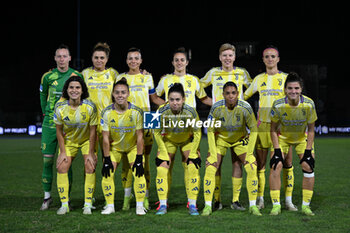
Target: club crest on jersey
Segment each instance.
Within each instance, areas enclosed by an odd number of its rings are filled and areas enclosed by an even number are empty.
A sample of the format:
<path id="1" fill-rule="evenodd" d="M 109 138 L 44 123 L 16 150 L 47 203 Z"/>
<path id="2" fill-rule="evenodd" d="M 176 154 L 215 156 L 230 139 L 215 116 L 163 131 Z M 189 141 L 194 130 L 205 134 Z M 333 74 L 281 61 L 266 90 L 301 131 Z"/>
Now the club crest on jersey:
<path id="1" fill-rule="evenodd" d="M 236 115 L 236 121 L 240 121 L 241 117 L 240 119 L 240 115 Z"/>
<path id="2" fill-rule="evenodd" d="M 235 78 L 237 82 L 239 78 L 239 74 L 235 74 Z"/>
<path id="3" fill-rule="evenodd" d="M 84 112 L 81 113 L 82 119 L 82 120 L 86 120 L 86 113 Z"/>
<path id="4" fill-rule="evenodd" d="M 106 73 L 105 76 L 106 79 L 109 79 L 109 73 Z"/>
<path id="5" fill-rule="evenodd" d="M 186 80 L 188 88 L 192 87 L 191 86 L 191 80 L 187 80 L 187 82 Z"/>
<path id="6" fill-rule="evenodd" d="M 279 86 L 283 85 L 282 84 L 282 79 L 279 78 L 278 81 Z"/>

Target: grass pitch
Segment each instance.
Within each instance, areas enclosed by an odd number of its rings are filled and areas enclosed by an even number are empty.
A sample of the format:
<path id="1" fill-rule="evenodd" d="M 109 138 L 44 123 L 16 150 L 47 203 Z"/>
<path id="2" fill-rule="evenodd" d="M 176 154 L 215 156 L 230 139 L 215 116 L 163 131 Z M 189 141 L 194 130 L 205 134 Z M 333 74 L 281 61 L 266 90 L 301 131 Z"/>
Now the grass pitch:
<path id="1" fill-rule="evenodd" d="M 123 192 L 120 179 L 121 166 L 117 169 L 116 178 L 116 213 L 108 216 L 102 216 L 100 212 L 104 204 L 104 199 L 101 188 L 101 161 L 100 157 L 97 172 L 97 180 L 95 196 L 97 200 L 96 208 L 91 216 L 84 216 L 82 212 L 83 202 L 83 160 L 79 155 L 73 163 L 73 170 L 74 180 L 71 194 L 73 210 L 69 214 L 62 216 L 55 215 L 60 205 L 56 187 L 56 175 L 54 179 L 52 194 L 55 201 L 48 211 L 40 211 L 43 195 L 41 183 L 42 160 L 39 138 L 7 138 L 1 137 L 0 145 L 0 232 L 142 232 L 307 232 L 350 232 L 350 184 L 349 180 L 350 148 L 350 138 L 316 138 L 315 143 L 316 150 L 315 185 L 311 207 L 316 215 L 312 217 L 303 216 L 300 211 L 296 212 L 282 211 L 280 216 L 268 216 L 272 206 L 269 194 L 268 178 L 269 168 L 266 172 L 267 184 L 265 191 L 265 208 L 262 212 L 262 217 L 252 216 L 246 211 L 242 212 L 230 210 L 230 203 L 232 198 L 231 167 L 229 155 L 224 158 L 222 178 L 222 201 L 224 206 L 223 210 L 213 212 L 210 217 L 194 216 L 189 216 L 186 207 L 186 196 L 183 181 L 183 171 L 179 154 L 176 155 L 169 205 L 168 214 L 161 216 L 156 216 L 154 203 L 158 200 L 154 181 L 156 173 L 154 162 L 151 163 L 151 178 L 150 201 L 152 209 L 144 216 L 136 216 L 134 202 L 130 211 L 121 211 Z M 293 202 L 301 209 L 301 186 L 302 174 L 298 159 L 295 154 L 294 159 L 295 186 L 293 194 Z M 244 178 L 240 199 L 243 206 L 248 207 L 248 201 Z M 207 150 L 207 140 L 203 137 L 201 146 L 203 166 Z M 198 198 L 198 206 L 201 211 L 204 204 L 202 189 Z M 153 162 L 156 148 L 154 147 L 151 155 Z M 204 171 L 204 165 L 201 169 L 201 177 L 203 181 Z M 284 203 L 282 190 L 281 195 L 282 208 Z"/>

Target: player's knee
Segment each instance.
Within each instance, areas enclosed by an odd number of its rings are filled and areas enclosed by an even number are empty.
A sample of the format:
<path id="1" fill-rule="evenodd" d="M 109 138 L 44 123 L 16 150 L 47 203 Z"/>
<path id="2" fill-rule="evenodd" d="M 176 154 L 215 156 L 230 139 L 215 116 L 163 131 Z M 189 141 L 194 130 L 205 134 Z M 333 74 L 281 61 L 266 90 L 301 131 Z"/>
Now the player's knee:
<path id="1" fill-rule="evenodd" d="M 253 163 L 248 163 L 244 165 L 244 168 L 247 174 L 247 176 L 254 175 L 258 174 L 257 173 L 257 165 Z"/>
<path id="2" fill-rule="evenodd" d="M 301 165 L 303 172 L 305 171 L 306 172 L 312 173 L 313 171 L 313 170 L 308 163 L 304 162 L 302 162 Z"/>
<path id="3" fill-rule="evenodd" d="M 91 166 L 93 165 L 88 164 L 86 165 L 85 166 L 85 173 L 91 174 L 95 172 L 95 167 Z"/>
<path id="4" fill-rule="evenodd" d="M 43 163 L 44 167 L 51 167 L 53 165 L 54 161 L 54 160 L 53 156 L 45 156 L 44 154 L 43 159 Z"/>
<path id="5" fill-rule="evenodd" d="M 282 162 L 278 162 L 278 164 L 276 166 L 276 170 L 277 170 L 281 171 L 283 167 L 283 163 Z"/>

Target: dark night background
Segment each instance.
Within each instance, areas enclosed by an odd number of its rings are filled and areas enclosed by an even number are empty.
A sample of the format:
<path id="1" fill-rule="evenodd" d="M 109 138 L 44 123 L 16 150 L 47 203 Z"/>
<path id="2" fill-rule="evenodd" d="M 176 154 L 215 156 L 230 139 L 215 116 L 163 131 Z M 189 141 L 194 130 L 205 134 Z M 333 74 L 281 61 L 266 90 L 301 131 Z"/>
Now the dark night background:
<path id="1" fill-rule="evenodd" d="M 55 66 L 54 57 L 55 50 L 59 44 L 64 43 L 70 46 L 72 58 L 71 66 L 77 68 L 81 64 L 80 70 L 91 65 L 91 49 L 98 41 L 107 42 L 111 47 L 111 53 L 108 65 L 124 73 L 127 69 L 125 62 L 126 52 L 129 47 L 136 46 L 142 50 L 143 67 L 152 73 L 156 86 L 161 75 L 174 71 L 171 66 L 172 52 L 181 45 L 193 52 L 188 71 L 200 78 L 212 67 L 219 66 L 218 51 L 220 44 L 228 42 L 234 44 L 238 50 L 235 65 L 246 68 L 253 78 L 265 69 L 261 59 L 263 47 L 271 43 L 279 48 L 281 58 L 279 69 L 286 72 L 296 71 L 302 75 L 306 83 L 306 94 L 315 100 L 319 117 L 318 124 L 326 124 L 334 126 L 350 126 L 349 90 L 348 65 L 345 55 L 349 51 L 348 18 L 345 13 L 345 7 L 327 2 L 323 3 L 307 1 L 293 1 L 278 5 L 270 1 L 232 1 L 228 2 L 212 1 L 198 3 L 170 1 L 153 4 L 149 2 L 121 5 L 105 1 L 90 2 L 80 1 L 80 52 L 81 62 L 77 61 L 78 45 L 77 39 L 78 23 L 78 1 L 40 1 L 20 3 L 14 0 L 1 8 L 1 33 L 2 49 L 0 89 L 0 126 L 20 127 L 40 121 L 39 87 L 42 74 Z M 245 52 L 245 48 L 250 45 L 253 49 L 250 54 Z M 206 110 L 200 104 L 199 109 Z"/>

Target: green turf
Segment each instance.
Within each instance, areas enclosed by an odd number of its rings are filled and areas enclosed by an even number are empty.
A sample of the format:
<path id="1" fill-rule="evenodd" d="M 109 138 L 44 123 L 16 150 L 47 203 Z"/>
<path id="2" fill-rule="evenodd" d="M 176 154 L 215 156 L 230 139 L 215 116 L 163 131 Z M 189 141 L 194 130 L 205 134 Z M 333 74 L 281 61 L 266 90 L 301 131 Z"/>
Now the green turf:
<path id="1" fill-rule="evenodd" d="M 125 212 L 121 210 L 123 192 L 120 180 L 120 167 L 116 175 L 116 213 L 108 216 L 104 216 L 100 214 L 104 201 L 101 188 L 100 162 L 97 169 L 97 184 L 95 196 L 97 198 L 96 209 L 90 217 L 82 215 L 83 197 L 83 161 L 80 156 L 73 162 L 74 176 L 74 186 L 71 194 L 73 211 L 64 216 L 57 216 L 56 211 L 60 205 L 56 188 L 56 181 L 54 181 L 53 190 L 54 203 L 48 211 L 43 212 L 39 210 L 43 196 L 41 184 L 42 157 L 40 151 L 40 140 L 36 138 L 0 138 L 0 232 L 146 232 L 350 232 L 350 189 L 349 185 L 350 143 L 350 138 L 317 138 L 315 143 L 316 147 L 316 167 L 315 174 L 316 182 L 311 207 L 316 215 L 312 217 L 303 216 L 300 212 L 292 212 L 282 211 L 281 216 L 268 216 L 271 206 L 268 189 L 268 168 L 267 173 L 267 186 L 265 192 L 265 202 L 266 208 L 262 211 L 263 217 L 251 216 L 248 211 L 240 212 L 231 210 L 229 206 L 232 197 L 231 184 L 231 167 L 229 158 L 224 158 L 222 186 L 222 201 L 224 205 L 224 210 L 216 211 L 209 217 L 195 216 L 189 216 L 186 207 L 186 197 L 183 182 L 183 172 L 180 159 L 178 154 L 175 163 L 172 186 L 169 201 L 170 208 L 165 216 L 155 216 L 155 203 L 157 199 L 155 184 L 155 167 L 153 162 L 151 163 L 152 179 L 150 194 L 150 201 L 153 209 L 145 216 L 135 216 L 135 202 L 130 211 Z M 296 156 L 294 156 L 295 187 L 293 195 L 293 201 L 300 209 L 301 201 L 301 185 L 302 173 Z M 241 196 L 241 203 L 248 208 L 247 193 L 243 184 Z M 203 137 L 201 145 L 202 157 L 205 158 L 207 147 L 206 139 Z M 199 211 L 203 208 L 204 203 L 202 189 L 198 198 Z M 204 169 L 201 168 L 201 176 L 203 180 Z M 151 156 L 154 158 L 154 149 Z"/>

